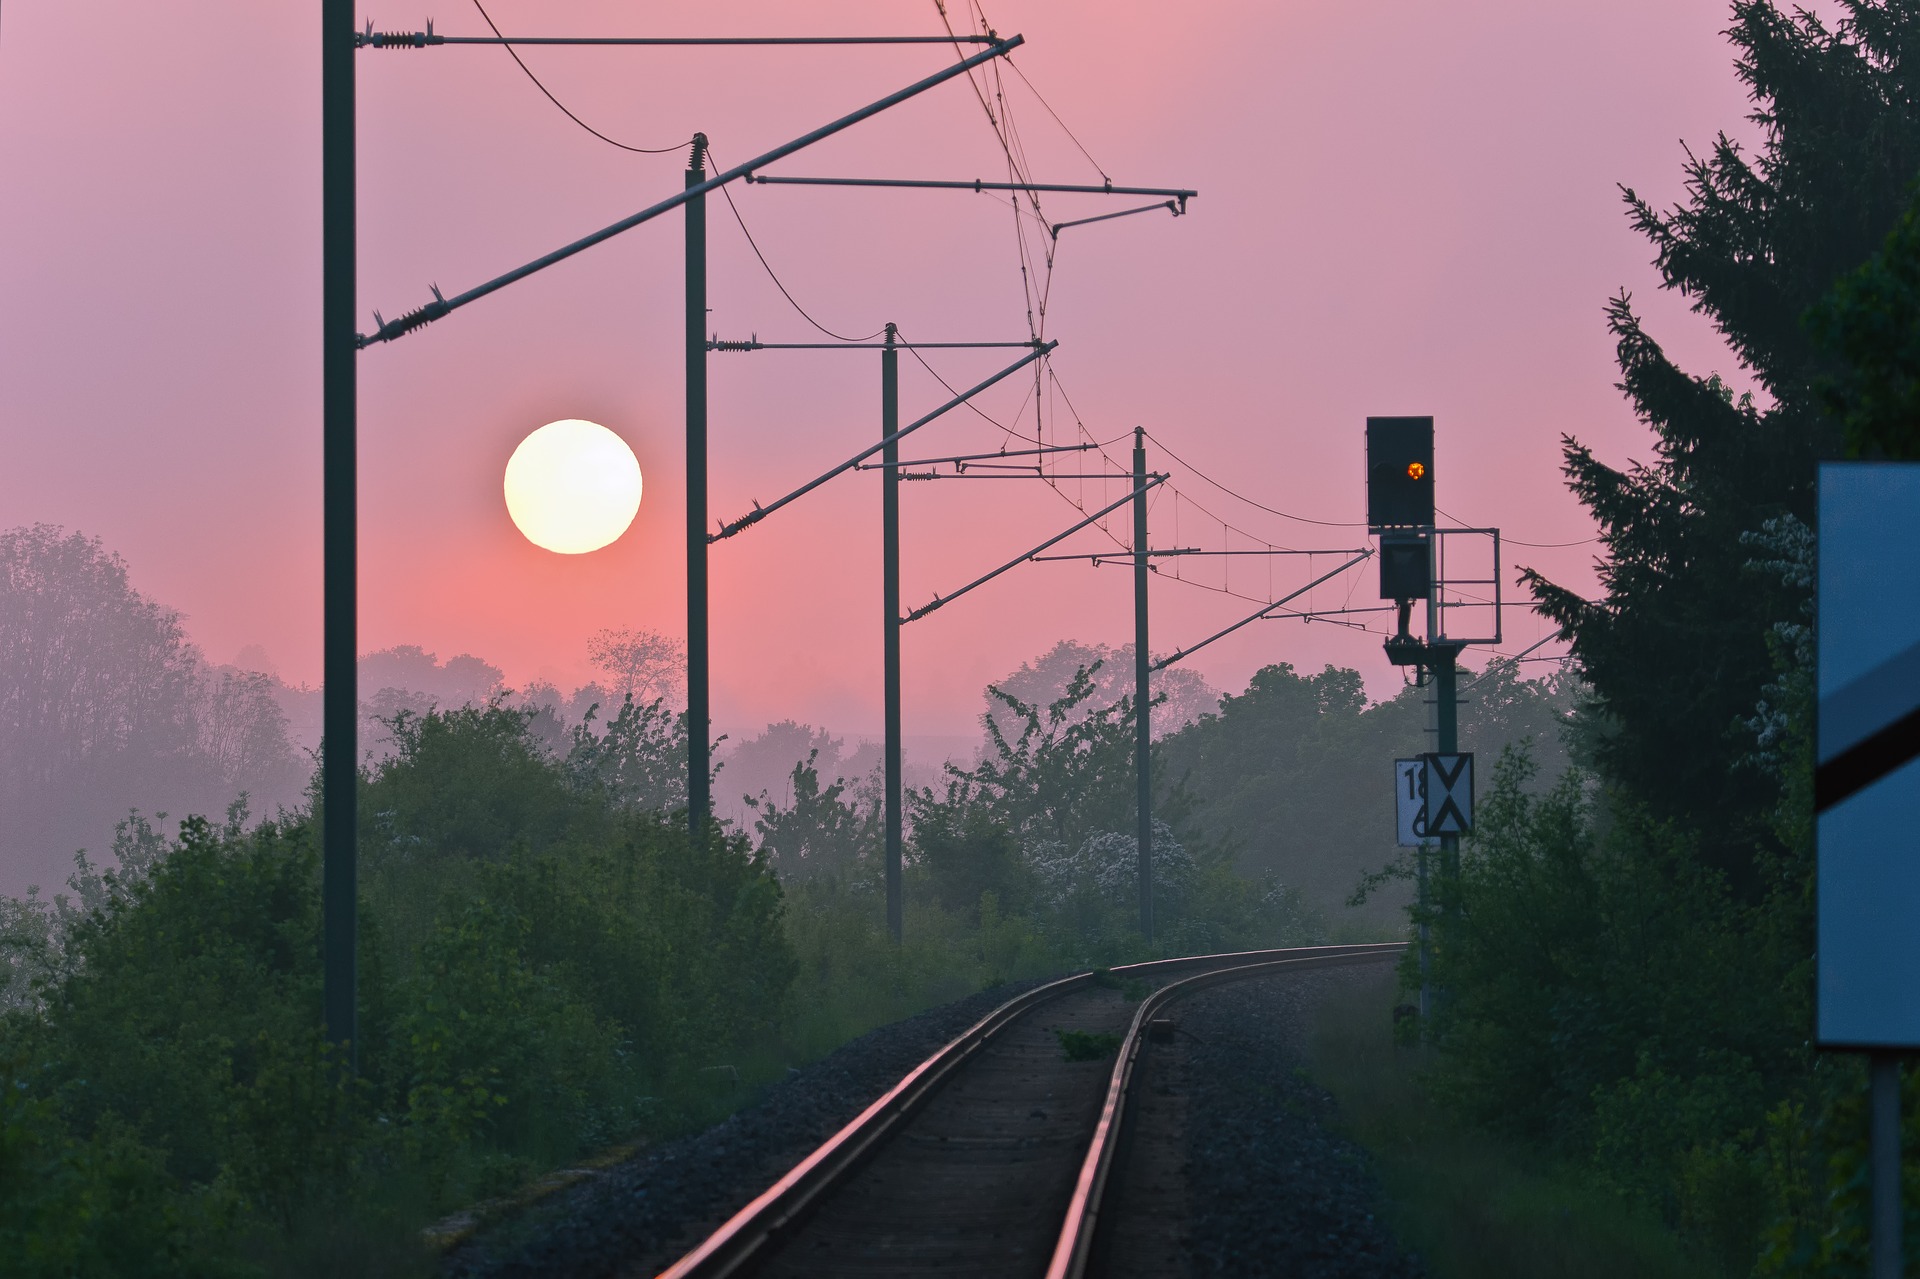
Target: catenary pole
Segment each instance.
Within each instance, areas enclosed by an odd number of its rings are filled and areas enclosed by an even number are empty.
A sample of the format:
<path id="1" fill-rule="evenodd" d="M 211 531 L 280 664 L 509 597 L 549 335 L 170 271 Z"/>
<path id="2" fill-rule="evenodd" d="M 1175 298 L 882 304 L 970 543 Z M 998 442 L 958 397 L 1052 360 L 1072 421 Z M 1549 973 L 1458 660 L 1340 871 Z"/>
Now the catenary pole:
<path id="1" fill-rule="evenodd" d="M 1458 754 L 1458 704 L 1457 657 L 1463 645 L 1444 638 L 1444 605 L 1441 585 L 1443 569 L 1439 536 L 1429 533 L 1429 551 L 1431 560 L 1427 631 L 1435 710 L 1435 752 L 1444 755 Z M 1442 920 L 1451 920 L 1458 907 L 1459 836 L 1443 834 L 1439 839 L 1439 904 Z M 1430 998 L 1430 988 L 1422 993 Z"/>
<path id="2" fill-rule="evenodd" d="M 896 435 L 899 426 L 897 327 L 890 321 L 885 328 L 885 347 L 881 356 L 883 464 L 882 506 L 883 524 L 883 607 L 885 778 L 885 865 L 887 924 L 891 940 L 898 946 L 903 936 L 903 755 L 901 695 L 901 646 L 899 559 L 899 444 Z"/>
<path id="3" fill-rule="evenodd" d="M 1135 679 L 1138 893 L 1142 938 L 1151 943 L 1154 932 L 1152 869 L 1151 748 L 1151 716 L 1148 593 L 1149 570 L 1146 469 L 1143 427 L 1136 427 L 1132 462 L 1134 487 L 1133 516 L 1135 611 Z"/>
<path id="4" fill-rule="evenodd" d="M 1458 754 L 1458 723 L 1457 666 L 1458 644 L 1444 642 L 1433 645 L 1434 696 L 1436 700 L 1436 750 L 1440 755 Z M 1440 875 L 1443 911 L 1450 914 L 1458 909 L 1459 838 L 1455 835 L 1441 835 L 1440 840 Z"/>
<path id="5" fill-rule="evenodd" d="M 710 723 L 707 492 L 706 222 L 703 191 L 685 200 L 685 466 L 686 474 L 688 823 L 695 844 L 704 840 L 711 807 L 709 744 Z M 689 190 L 705 184 L 706 135 L 695 133 L 684 183 Z"/>
<path id="6" fill-rule="evenodd" d="M 323 495 L 323 737 L 321 807 L 323 830 L 323 1016 L 326 1038 L 344 1053 L 347 1070 L 357 1067 L 356 987 L 357 875 L 357 535 L 356 226 L 354 16 L 352 0 L 322 0 Z"/>

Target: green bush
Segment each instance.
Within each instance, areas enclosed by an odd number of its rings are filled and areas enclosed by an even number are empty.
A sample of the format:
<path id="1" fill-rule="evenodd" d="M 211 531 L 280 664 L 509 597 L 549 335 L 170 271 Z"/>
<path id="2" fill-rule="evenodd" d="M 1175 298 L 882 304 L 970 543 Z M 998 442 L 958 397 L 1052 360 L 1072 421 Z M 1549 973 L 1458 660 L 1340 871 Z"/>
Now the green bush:
<path id="1" fill-rule="evenodd" d="M 5 922 L 15 961 L 0 1037 L 6 1084 L 0 1119 L 0 1219 L 46 1273 L 171 1273 L 248 1260 L 280 1273 L 408 1266 L 409 1234 L 426 1218 L 641 1127 L 667 1130 L 711 1111 L 699 1070 L 754 1048 L 781 1016 L 795 970 L 779 884 L 744 840 L 717 832 L 696 844 L 681 823 L 636 808 L 600 773 L 548 755 L 528 736 L 525 714 L 493 706 L 395 720 L 396 752 L 363 783 L 359 1073 L 351 1074 L 320 1031 L 319 859 L 316 823 L 301 814 L 246 830 L 238 813 L 222 828 L 189 818 L 178 837 L 106 877 L 83 865 L 73 884 L 83 903 L 22 904 Z"/>

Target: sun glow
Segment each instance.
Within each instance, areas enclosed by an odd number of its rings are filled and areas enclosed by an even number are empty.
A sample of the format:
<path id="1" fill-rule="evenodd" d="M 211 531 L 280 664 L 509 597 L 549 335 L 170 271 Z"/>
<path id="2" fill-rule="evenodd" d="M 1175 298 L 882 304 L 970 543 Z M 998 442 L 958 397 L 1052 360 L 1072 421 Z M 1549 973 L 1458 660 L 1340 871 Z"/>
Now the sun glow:
<path id="1" fill-rule="evenodd" d="M 636 516 L 642 496 L 642 474 L 634 453 L 622 439 L 608 428 L 586 420 L 568 419 L 546 424 L 528 435 L 514 451 L 505 469 L 504 493 L 509 515 L 518 529 L 534 544 L 559 554 L 583 554 L 609 545 L 623 534 Z"/>

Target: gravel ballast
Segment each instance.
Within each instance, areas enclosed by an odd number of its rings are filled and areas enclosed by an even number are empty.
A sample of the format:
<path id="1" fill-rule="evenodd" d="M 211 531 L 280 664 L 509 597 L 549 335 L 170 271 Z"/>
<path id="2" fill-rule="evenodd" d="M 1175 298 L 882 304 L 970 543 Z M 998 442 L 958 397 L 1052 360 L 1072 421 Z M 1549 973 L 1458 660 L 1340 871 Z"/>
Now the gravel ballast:
<path id="1" fill-rule="evenodd" d="M 765 1097 L 711 1128 L 655 1146 L 590 1181 L 557 1195 L 526 1218 L 481 1234 L 448 1255 L 441 1273 L 465 1279 L 566 1274 L 584 1276 L 655 1274 L 704 1237 L 928 1057 L 1002 1003 L 1038 982 L 1010 983 L 871 1031 L 771 1087 Z"/>
<path id="2" fill-rule="evenodd" d="M 1178 1003 L 1173 1010 L 1187 1057 L 1187 1251 L 1192 1275 L 1272 1276 L 1276 1279 L 1417 1279 L 1426 1273 L 1417 1258 L 1403 1252 L 1377 1215 L 1381 1198 L 1364 1151 L 1337 1133 L 1335 1100 L 1302 1069 L 1304 1041 L 1314 1006 L 1379 980 L 1372 965 L 1281 975 L 1215 987 Z"/>

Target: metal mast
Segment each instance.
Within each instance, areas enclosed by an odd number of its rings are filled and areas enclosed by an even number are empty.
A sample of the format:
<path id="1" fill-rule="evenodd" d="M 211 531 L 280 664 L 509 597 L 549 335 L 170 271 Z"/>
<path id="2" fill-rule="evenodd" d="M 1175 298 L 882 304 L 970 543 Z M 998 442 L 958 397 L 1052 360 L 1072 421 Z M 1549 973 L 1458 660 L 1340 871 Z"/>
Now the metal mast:
<path id="1" fill-rule="evenodd" d="M 710 702 L 707 499 L 706 221 L 703 190 L 685 200 L 685 468 L 686 472 L 688 821 L 691 838 L 697 843 L 704 839 L 711 809 Z M 704 165 L 707 139 L 703 132 L 694 135 L 684 182 L 688 189 L 700 187 L 707 181 Z"/>
<path id="2" fill-rule="evenodd" d="M 1147 539 L 1147 477 L 1143 427 L 1136 427 L 1132 458 L 1135 613 L 1135 691 L 1138 864 L 1138 887 L 1141 933 L 1149 943 L 1153 937 L 1151 747 L 1151 717 L 1148 600 L 1149 559 Z"/>
<path id="3" fill-rule="evenodd" d="M 885 755 L 885 867 L 887 926 L 893 943 L 900 943 L 903 936 L 903 756 L 902 741 L 899 550 L 899 504 L 898 375 L 897 328 L 891 321 L 885 328 L 885 346 L 881 355 L 882 389 L 882 436 L 886 442 L 882 455 L 884 714 Z"/>
<path id="4" fill-rule="evenodd" d="M 325 0 L 322 6 L 323 494 L 323 746 L 321 788 L 323 835 L 323 1010 L 326 1038 L 345 1052 L 349 1071 L 357 1062 L 356 990 L 357 830 L 357 474 L 356 200 L 354 18 L 352 0 Z"/>

